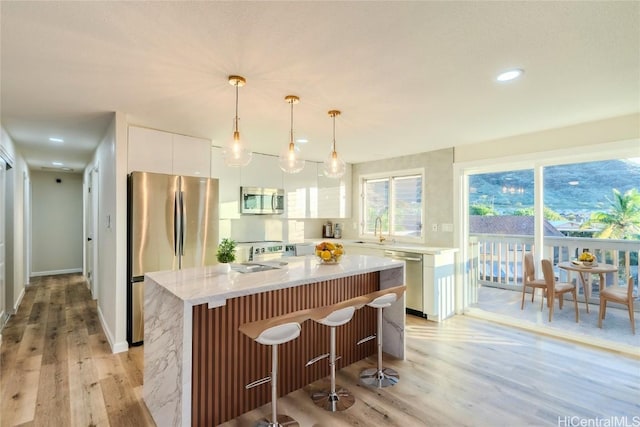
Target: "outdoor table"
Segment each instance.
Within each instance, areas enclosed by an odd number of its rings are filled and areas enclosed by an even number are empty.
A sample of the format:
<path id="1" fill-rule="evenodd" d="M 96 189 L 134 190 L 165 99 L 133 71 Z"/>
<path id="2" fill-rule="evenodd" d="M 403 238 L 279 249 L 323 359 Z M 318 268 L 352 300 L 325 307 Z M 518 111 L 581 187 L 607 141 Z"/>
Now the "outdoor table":
<path id="1" fill-rule="evenodd" d="M 591 288 L 588 284 L 586 277 L 587 274 L 599 274 L 600 281 L 599 286 L 600 291 L 605 287 L 605 273 L 618 272 L 618 267 L 611 264 L 600 263 L 590 266 L 586 266 L 581 263 L 577 264 L 568 261 L 566 262 L 560 262 L 558 265 L 559 268 L 569 271 L 577 271 L 583 288 L 583 289 L 587 311 L 589 314 L 589 306 L 588 302 L 591 295 Z"/>

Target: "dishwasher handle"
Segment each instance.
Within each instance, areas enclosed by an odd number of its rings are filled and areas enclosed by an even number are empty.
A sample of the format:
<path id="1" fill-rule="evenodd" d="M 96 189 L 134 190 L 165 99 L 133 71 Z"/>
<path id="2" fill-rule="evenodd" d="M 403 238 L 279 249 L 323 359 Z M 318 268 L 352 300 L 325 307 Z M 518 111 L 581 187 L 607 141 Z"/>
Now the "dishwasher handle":
<path id="1" fill-rule="evenodd" d="M 387 257 L 398 260 L 411 261 L 418 262 L 422 262 L 422 258 L 420 257 L 413 257 L 404 255 L 400 255 L 392 251 L 385 251 L 384 253 L 386 257 Z"/>

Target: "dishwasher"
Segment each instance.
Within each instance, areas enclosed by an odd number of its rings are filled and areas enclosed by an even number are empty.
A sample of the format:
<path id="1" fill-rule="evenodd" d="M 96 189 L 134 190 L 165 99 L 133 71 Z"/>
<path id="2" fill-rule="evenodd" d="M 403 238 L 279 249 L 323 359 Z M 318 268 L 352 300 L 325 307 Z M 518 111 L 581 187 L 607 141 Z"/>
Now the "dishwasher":
<path id="1" fill-rule="evenodd" d="M 390 250 L 385 250 L 384 255 L 388 258 L 405 261 L 405 277 L 406 293 L 405 297 L 406 305 L 406 313 L 422 317 L 426 317 L 424 305 L 423 268 L 423 258 L 422 254 L 418 253 Z"/>

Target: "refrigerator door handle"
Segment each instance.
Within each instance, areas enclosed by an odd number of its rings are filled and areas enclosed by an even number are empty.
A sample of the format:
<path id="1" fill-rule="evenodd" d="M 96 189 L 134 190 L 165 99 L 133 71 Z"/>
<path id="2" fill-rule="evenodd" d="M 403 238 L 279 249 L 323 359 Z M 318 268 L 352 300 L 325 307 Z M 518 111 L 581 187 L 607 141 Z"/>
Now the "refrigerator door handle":
<path id="1" fill-rule="evenodd" d="M 174 255 L 177 256 L 178 254 L 178 235 L 177 237 L 178 230 L 177 226 L 178 202 L 178 193 L 174 191 L 174 198 L 173 221 L 173 237 Z"/>
<path id="2" fill-rule="evenodd" d="M 184 219 L 185 217 L 184 196 L 184 192 L 180 190 L 180 255 L 184 257 L 184 243 L 185 227 L 185 223 Z"/>

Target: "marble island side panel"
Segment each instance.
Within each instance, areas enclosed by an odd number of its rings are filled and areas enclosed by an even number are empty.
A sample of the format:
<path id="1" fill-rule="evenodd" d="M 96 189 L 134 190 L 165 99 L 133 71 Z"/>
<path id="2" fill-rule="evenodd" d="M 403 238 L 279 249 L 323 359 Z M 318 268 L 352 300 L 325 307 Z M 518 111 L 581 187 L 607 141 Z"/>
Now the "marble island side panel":
<path id="1" fill-rule="evenodd" d="M 145 324 L 144 343 L 143 397 L 158 426 L 176 426 L 189 425 L 190 414 L 191 350 L 192 334 L 191 336 L 192 322 L 190 305 L 181 300 L 153 280 L 145 278 L 145 299 L 144 320 Z"/>

